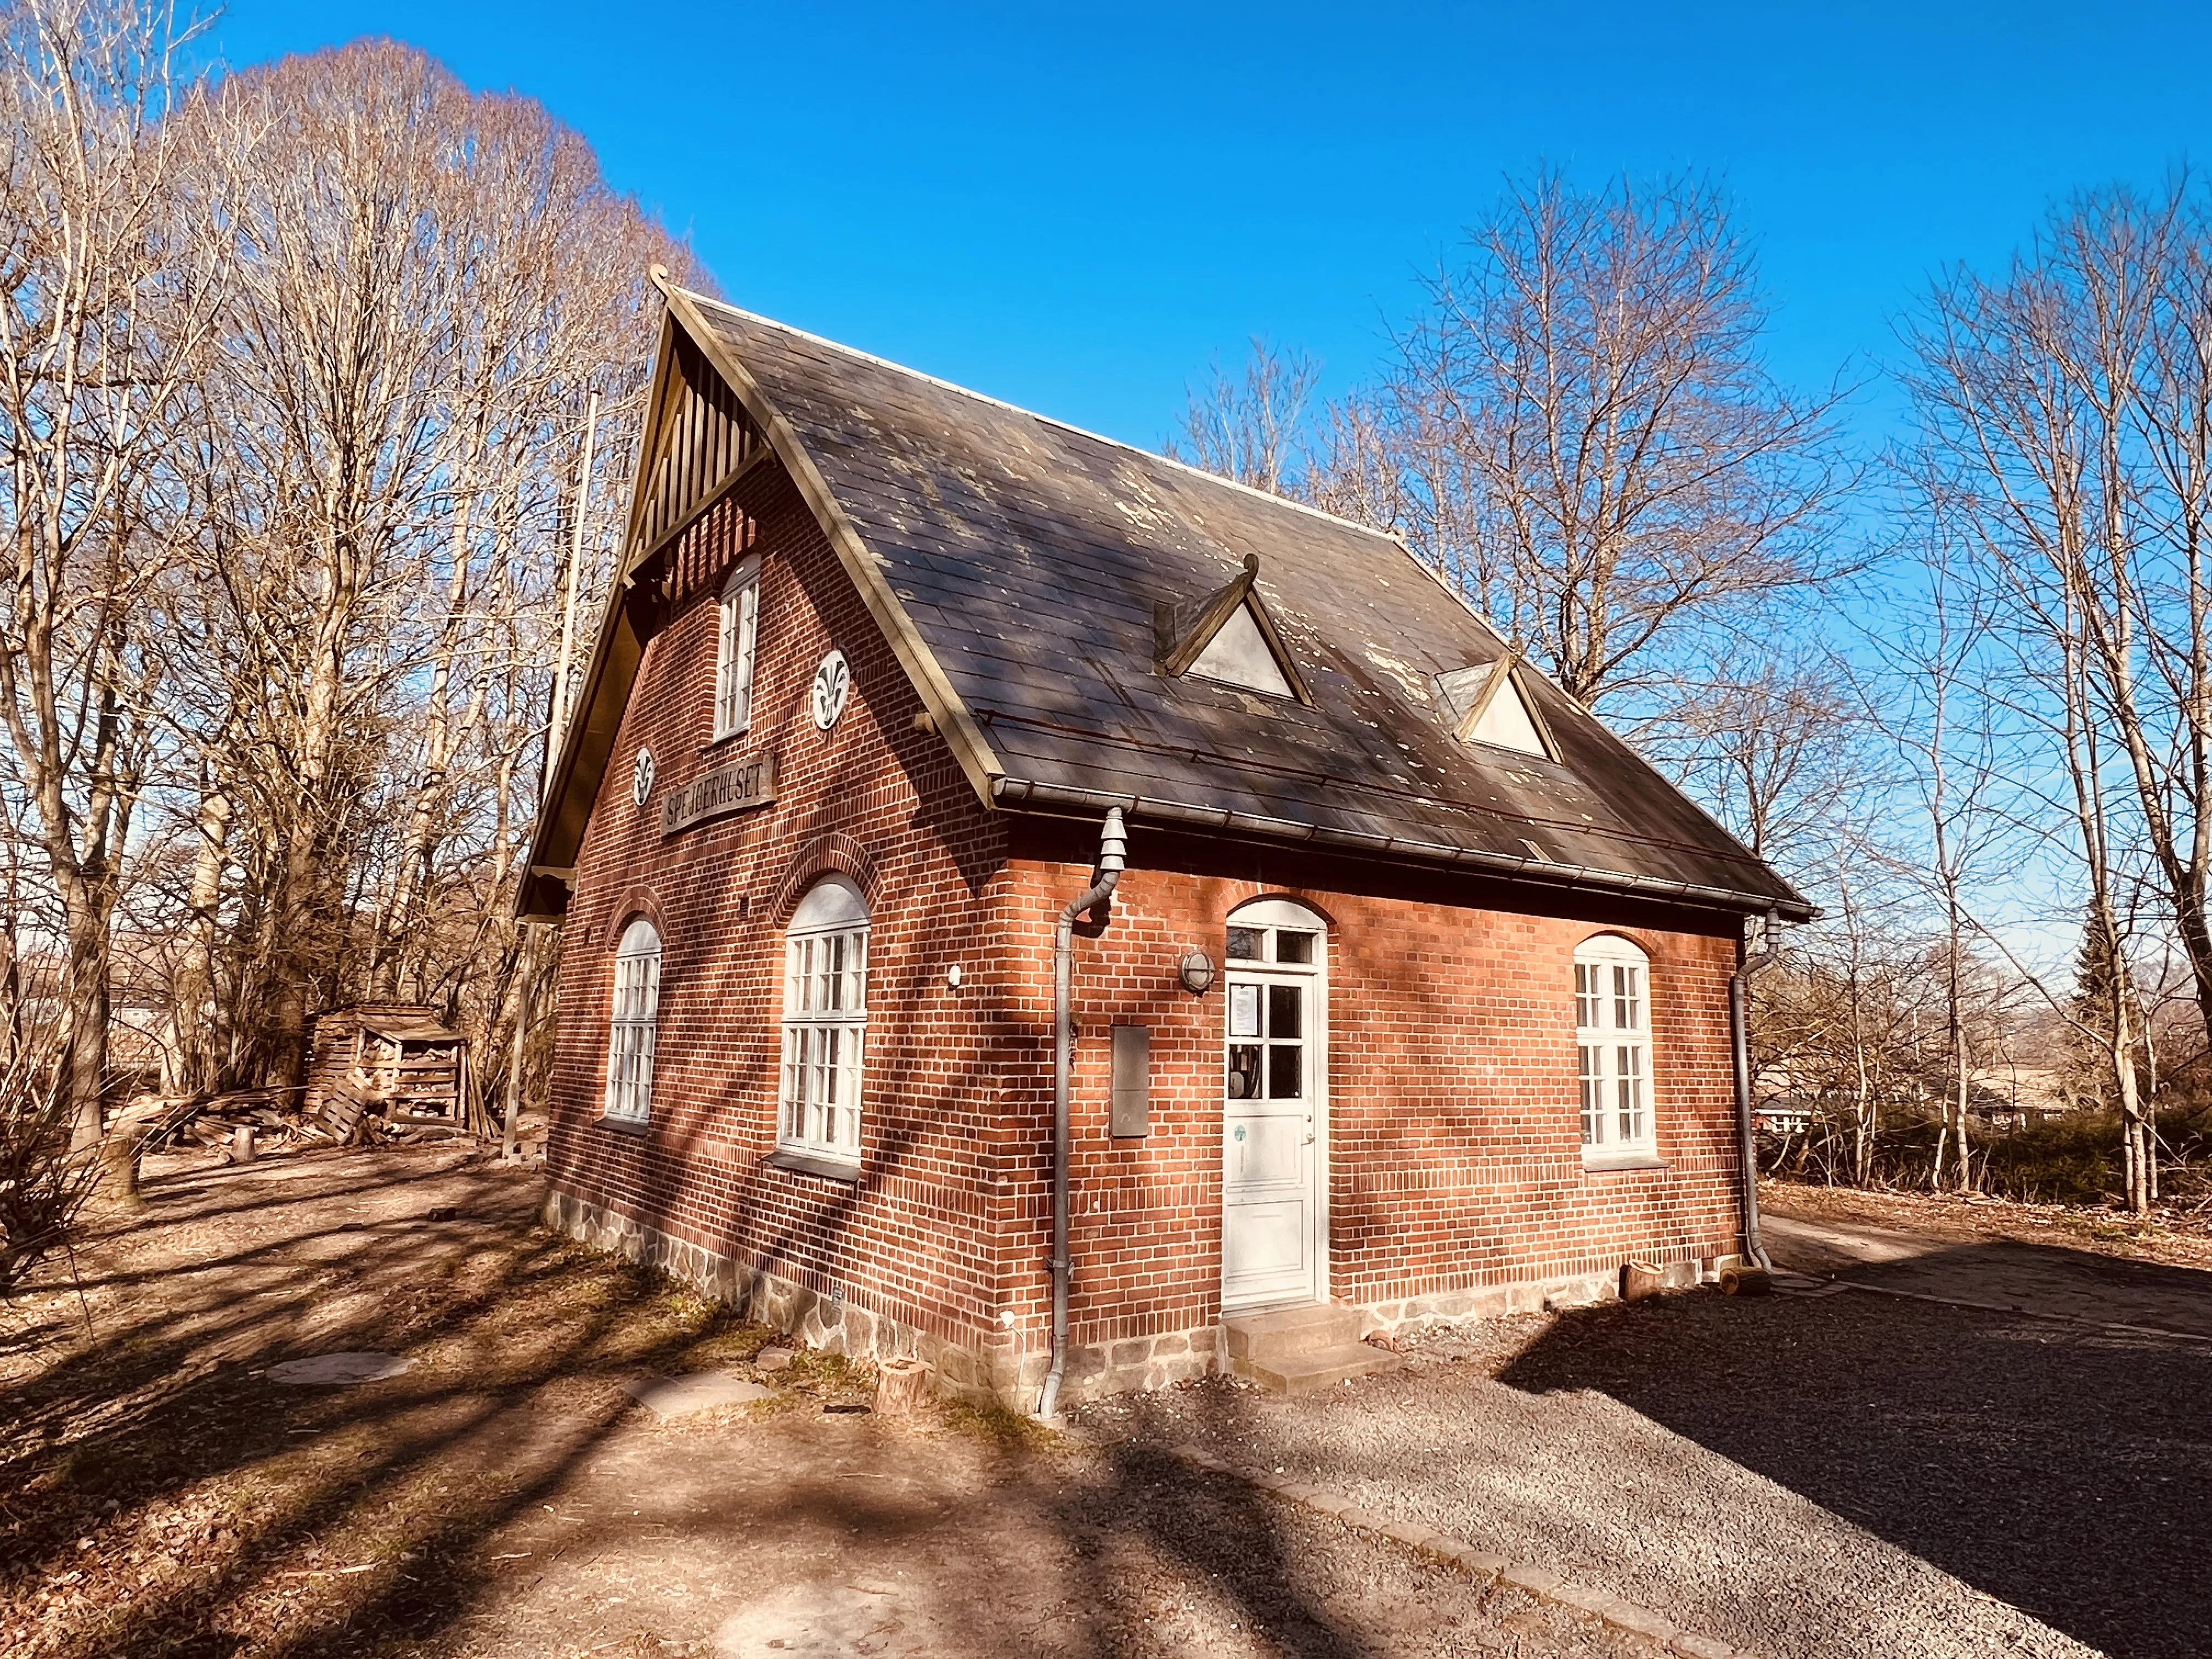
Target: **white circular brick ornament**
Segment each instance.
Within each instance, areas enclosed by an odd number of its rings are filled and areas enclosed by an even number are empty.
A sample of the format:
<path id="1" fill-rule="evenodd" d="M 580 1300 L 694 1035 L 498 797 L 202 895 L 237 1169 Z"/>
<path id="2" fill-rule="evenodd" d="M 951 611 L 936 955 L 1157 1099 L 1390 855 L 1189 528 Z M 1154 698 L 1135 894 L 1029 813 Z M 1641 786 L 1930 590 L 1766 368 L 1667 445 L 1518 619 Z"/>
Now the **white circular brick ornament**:
<path id="1" fill-rule="evenodd" d="M 826 732 L 831 729 L 842 714 L 848 700 L 851 672 L 841 650 L 832 649 L 822 660 L 813 682 L 811 692 L 811 715 L 817 728 Z"/>
<path id="2" fill-rule="evenodd" d="M 656 778 L 656 764 L 649 749 L 641 746 L 637 752 L 633 769 L 632 790 L 634 800 L 638 806 L 644 806 L 650 795 Z"/>

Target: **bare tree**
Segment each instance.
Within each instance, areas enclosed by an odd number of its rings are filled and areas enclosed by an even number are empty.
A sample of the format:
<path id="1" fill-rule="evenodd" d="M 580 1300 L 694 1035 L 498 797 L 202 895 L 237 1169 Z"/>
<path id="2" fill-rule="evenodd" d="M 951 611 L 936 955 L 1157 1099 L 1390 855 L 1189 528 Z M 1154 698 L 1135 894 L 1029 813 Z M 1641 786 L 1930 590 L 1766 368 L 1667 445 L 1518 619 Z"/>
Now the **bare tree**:
<path id="1" fill-rule="evenodd" d="M 1231 377 L 1216 359 L 1203 387 L 1188 389 L 1178 439 L 1166 446 L 1169 455 L 1272 494 L 1297 495 L 1304 489 L 1310 464 L 1301 431 L 1320 375 L 1320 363 L 1303 352 L 1279 350 L 1262 337 L 1254 336 L 1242 376 Z"/>
<path id="2" fill-rule="evenodd" d="M 148 498 L 180 392 L 196 374 L 220 282 L 221 240 L 192 222 L 176 189 L 179 147 L 173 58 L 184 41 L 165 7 L 128 0 L 21 0 L 0 15 L 0 131 L 7 134 L 0 219 L 0 456 L 9 472 L 3 514 L 13 577 L 0 639 L 0 712 L 63 922 L 68 964 L 63 1067 L 80 1143 L 98 1138 L 106 1073 L 110 935 L 143 735 L 132 720 L 131 613 L 161 540 Z"/>
<path id="3" fill-rule="evenodd" d="M 1966 541 L 1999 605 L 2015 660 L 2015 706 L 2041 734 L 2050 781 L 2043 793 L 2071 824 L 2093 948 L 2112 963 L 2131 959 L 2130 893 L 2147 877 L 2191 968 L 2203 1030 L 2212 1024 L 2212 577 L 2206 538 L 2212 491 L 2212 239 L 2205 204 L 2184 179 L 2154 198 L 2113 189 L 2063 206 L 2000 281 L 1958 271 L 1938 287 L 1911 331 L 1931 510 Z M 2132 997 L 2109 998 L 2106 1042 L 2121 1105 L 2129 1200 L 2145 1208 L 2155 1188 L 2154 1135 L 2135 1079 L 2141 1041 Z"/>
<path id="4" fill-rule="evenodd" d="M 1510 189 L 1496 211 L 1471 231 L 1466 264 L 1431 276 L 1421 315 L 1399 335 L 1383 383 L 1334 411 L 1311 494 L 1324 504 L 1401 532 L 1420 556 L 1461 583 L 1512 641 L 1585 703 L 1634 691 L 1670 701 L 1681 647 L 1693 636 L 1730 629 L 1778 599 L 1814 592 L 1840 572 L 1827 514 L 1847 478 L 1834 459 L 1830 418 L 1840 393 L 1800 399 L 1779 387 L 1759 354 L 1766 308 L 1752 258 L 1715 187 L 1686 174 L 1644 189 L 1619 179 L 1592 193 L 1543 171 Z"/>
<path id="5" fill-rule="evenodd" d="M 519 1005 L 508 985 L 522 952 L 508 902 L 534 805 L 562 605 L 603 590 L 619 471 L 635 437 L 654 306 L 645 270 L 689 260 L 631 202 L 609 191 L 585 143 L 526 99 L 472 95 L 421 53 L 371 42 L 237 76 L 199 112 L 190 145 L 191 188 L 224 213 L 238 256 L 207 370 L 192 386 L 183 479 L 187 551 L 156 586 L 161 714 L 172 753 L 161 801 L 174 854 L 158 867 L 168 896 L 148 909 L 152 949 L 172 958 L 173 1063 L 191 1088 L 286 1079 L 299 1062 L 307 1018 L 318 1006 L 365 994 L 428 1000 L 502 1054 L 494 1032 Z M 586 411 L 601 398 L 592 521 L 575 519 Z M 560 580 L 569 552 L 580 594 Z"/>

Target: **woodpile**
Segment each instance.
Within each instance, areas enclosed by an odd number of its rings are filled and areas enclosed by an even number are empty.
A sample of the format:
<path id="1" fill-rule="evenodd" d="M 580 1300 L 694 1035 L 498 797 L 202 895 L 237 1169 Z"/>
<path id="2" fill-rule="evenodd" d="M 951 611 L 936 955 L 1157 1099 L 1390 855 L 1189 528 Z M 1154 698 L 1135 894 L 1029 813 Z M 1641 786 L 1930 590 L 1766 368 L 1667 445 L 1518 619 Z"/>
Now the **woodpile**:
<path id="1" fill-rule="evenodd" d="M 360 1123 L 375 1117 L 398 1139 L 404 1129 L 420 1129 L 431 1133 L 489 1133 L 492 1127 L 473 1096 L 468 1042 L 462 1034 L 443 1024 L 424 1004 L 363 1004 L 328 1011 L 317 1018 L 313 1036 L 304 1106 L 309 1114 L 331 1125 L 342 1138 L 353 1139 Z"/>
<path id="2" fill-rule="evenodd" d="M 388 1103 L 342 1085 L 323 1087 L 310 1105 L 306 1087 L 268 1088 L 188 1096 L 143 1095 L 134 1098 L 118 1116 L 112 1133 L 136 1135 L 141 1152 L 195 1145 L 227 1149 L 237 1163 L 275 1149 L 302 1145 L 355 1146 L 428 1144 L 471 1137 L 469 1123 L 447 1120 L 427 1121 L 388 1110 Z"/>

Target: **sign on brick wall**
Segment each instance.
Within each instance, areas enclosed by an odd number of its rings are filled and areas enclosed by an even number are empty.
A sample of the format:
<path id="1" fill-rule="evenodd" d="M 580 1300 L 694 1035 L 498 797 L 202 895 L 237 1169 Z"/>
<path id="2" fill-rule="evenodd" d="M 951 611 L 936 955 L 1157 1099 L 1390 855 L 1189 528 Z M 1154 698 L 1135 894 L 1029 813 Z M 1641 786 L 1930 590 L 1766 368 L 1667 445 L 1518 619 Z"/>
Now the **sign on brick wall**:
<path id="1" fill-rule="evenodd" d="M 705 820 L 772 803 L 775 793 L 775 767 L 774 752 L 766 750 L 748 754 L 704 774 L 684 787 L 664 795 L 661 808 L 661 835 L 665 839 Z"/>

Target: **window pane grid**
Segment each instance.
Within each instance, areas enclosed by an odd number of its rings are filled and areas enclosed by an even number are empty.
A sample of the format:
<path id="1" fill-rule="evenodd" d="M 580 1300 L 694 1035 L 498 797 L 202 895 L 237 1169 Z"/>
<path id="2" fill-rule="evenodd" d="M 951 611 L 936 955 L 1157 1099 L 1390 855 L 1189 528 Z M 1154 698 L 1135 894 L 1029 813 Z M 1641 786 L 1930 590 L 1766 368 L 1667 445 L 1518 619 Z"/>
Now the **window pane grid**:
<path id="1" fill-rule="evenodd" d="M 757 652 L 758 597 L 757 576 L 726 592 L 720 602 L 718 625 L 714 732 L 718 738 L 739 733 L 749 726 Z"/>
<path id="2" fill-rule="evenodd" d="M 1647 1152 L 1652 1144 L 1653 1128 L 1649 1095 L 1648 985 L 1643 963 L 1621 959 L 1633 949 L 1617 939 L 1603 945 L 1574 963 L 1580 1133 L 1586 1151 Z"/>
<path id="3" fill-rule="evenodd" d="M 605 1109 L 607 1115 L 642 1121 L 649 1116 L 655 1049 L 660 951 L 659 937 L 649 923 L 639 921 L 626 932 L 617 957 L 609 1045 Z"/>
<path id="4" fill-rule="evenodd" d="M 784 1145 L 796 1150 L 855 1161 L 860 1154 L 860 1095 L 865 1042 L 866 927 L 793 937 L 787 940 L 785 1032 L 778 1135 Z"/>

